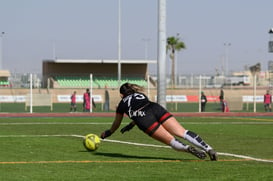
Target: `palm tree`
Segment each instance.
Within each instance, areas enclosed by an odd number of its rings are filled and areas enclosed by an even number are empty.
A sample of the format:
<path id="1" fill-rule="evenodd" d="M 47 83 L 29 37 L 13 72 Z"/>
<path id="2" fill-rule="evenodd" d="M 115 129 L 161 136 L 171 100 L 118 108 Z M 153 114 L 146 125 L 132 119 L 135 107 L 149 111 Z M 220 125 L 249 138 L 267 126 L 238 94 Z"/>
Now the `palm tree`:
<path id="1" fill-rule="evenodd" d="M 169 37 L 167 39 L 167 52 L 170 51 L 169 55 L 172 62 L 171 78 L 172 88 L 176 87 L 175 86 L 175 57 L 175 53 L 176 51 L 180 51 L 181 49 L 185 49 L 186 47 L 184 43 L 185 42 L 180 41 L 179 35 L 178 33 L 176 37 L 173 37 L 175 36 Z"/>

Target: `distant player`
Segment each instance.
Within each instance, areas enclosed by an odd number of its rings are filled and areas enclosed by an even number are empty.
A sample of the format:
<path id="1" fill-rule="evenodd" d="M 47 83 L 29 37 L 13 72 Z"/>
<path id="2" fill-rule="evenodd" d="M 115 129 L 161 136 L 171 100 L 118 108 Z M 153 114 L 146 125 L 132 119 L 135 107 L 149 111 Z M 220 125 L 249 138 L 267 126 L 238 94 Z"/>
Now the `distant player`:
<path id="1" fill-rule="evenodd" d="M 86 91 L 83 95 L 83 111 L 86 112 L 90 112 L 90 93 L 89 89 L 86 89 Z M 94 101 L 94 99 L 92 96 L 92 104 L 93 108 L 96 108 L 96 105 Z"/>
<path id="2" fill-rule="evenodd" d="M 86 89 L 86 91 L 83 95 L 83 111 L 86 112 L 90 112 L 90 93 L 89 89 Z"/>
<path id="3" fill-rule="evenodd" d="M 230 112 L 228 104 L 226 100 L 223 99 L 221 100 L 222 112 Z"/>
<path id="4" fill-rule="evenodd" d="M 205 112 L 206 102 L 207 104 L 207 98 L 204 92 L 201 92 L 201 112 Z"/>
<path id="5" fill-rule="evenodd" d="M 264 96 L 264 106 L 265 112 L 272 112 L 272 95 L 271 95 L 269 90 L 267 90 L 266 94 Z"/>
<path id="6" fill-rule="evenodd" d="M 71 98 L 71 101 L 70 112 L 76 112 L 77 107 L 76 104 L 76 91 L 74 91 L 70 98 Z"/>
<path id="7" fill-rule="evenodd" d="M 210 157 L 210 159 L 216 161 L 217 159 L 217 154 L 210 145 L 207 144 L 200 136 L 193 132 L 185 129 L 180 124 L 167 110 L 157 103 L 151 102 L 143 92 L 143 88 L 136 84 L 124 83 L 120 88 L 121 101 L 120 101 L 116 110 L 116 115 L 113 123 L 112 124 L 111 128 L 105 131 L 101 134 L 101 138 L 103 139 L 112 135 L 119 127 L 125 113 L 129 118 L 133 120 L 130 124 L 121 129 L 122 134 L 123 133 L 130 130 L 137 124 L 138 128 L 153 138 L 165 144 L 170 146 L 174 149 L 178 151 L 182 151 L 190 153 L 197 157 L 204 160 L 206 156 L 205 151 Z M 197 147 L 186 145 L 174 137 L 176 136 L 185 139 Z M 197 149 L 196 147 L 203 149 L 201 150 Z"/>

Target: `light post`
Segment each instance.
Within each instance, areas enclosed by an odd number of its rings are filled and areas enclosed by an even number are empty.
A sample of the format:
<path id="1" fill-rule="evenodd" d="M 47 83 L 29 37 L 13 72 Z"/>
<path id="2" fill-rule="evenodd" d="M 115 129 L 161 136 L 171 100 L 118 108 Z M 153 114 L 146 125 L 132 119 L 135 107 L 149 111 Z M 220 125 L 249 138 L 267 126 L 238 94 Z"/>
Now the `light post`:
<path id="1" fill-rule="evenodd" d="M 121 83 L 121 4 L 120 0 L 118 0 L 118 84 L 120 87 Z"/>
<path id="2" fill-rule="evenodd" d="M 5 33 L 6 32 L 1 32 L 0 37 L 0 70 L 4 69 L 3 68 L 3 37 Z"/>
<path id="3" fill-rule="evenodd" d="M 268 45 L 268 51 L 269 53 L 273 53 L 273 28 L 271 28 L 268 33 L 269 33 L 270 37 Z"/>
<path id="4" fill-rule="evenodd" d="M 157 74 L 158 78 L 157 83 L 157 102 L 164 107 L 166 107 L 166 0 L 158 0 L 158 48 L 157 55 L 158 53 L 157 62 L 158 60 L 157 67 Z"/>
<path id="5" fill-rule="evenodd" d="M 54 40 L 53 43 L 52 47 L 53 55 L 53 60 L 54 60 L 58 59 L 56 57 L 56 44 Z"/>
<path id="6" fill-rule="evenodd" d="M 152 39 L 148 38 L 143 38 L 142 41 L 144 41 L 144 57 L 146 61 L 148 58 L 148 42 Z"/>
<path id="7" fill-rule="evenodd" d="M 268 53 L 273 53 L 273 28 L 271 28 L 268 33 L 269 33 L 269 37 L 268 48 Z M 268 63 L 268 67 L 269 79 L 269 86 L 273 85 L 272 84 L 272 80 L 273 66 L 273 62 L 271 59 Z"/>
<path id="8" fill-rule="evenodd" d="M 225 51 L 225 66 L 224 64 L 225 68 L 225 75 L 227 76 L 229 72 L 229 48 L 231 45 L 231 43 L 224 43 Z"/>

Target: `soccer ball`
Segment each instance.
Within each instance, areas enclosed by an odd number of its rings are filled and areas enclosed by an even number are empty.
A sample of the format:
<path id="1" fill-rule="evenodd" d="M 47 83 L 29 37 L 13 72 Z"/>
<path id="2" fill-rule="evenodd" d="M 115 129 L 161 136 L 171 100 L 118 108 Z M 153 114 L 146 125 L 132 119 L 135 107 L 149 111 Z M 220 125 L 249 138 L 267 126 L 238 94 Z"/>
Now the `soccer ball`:
<path id="1" fill-rule="evenodd" d="M 89 151 L 94 151 L 99 147 L 100 143 L 100 138 L 95 134 L 89 134 L 85 136 L 83 140 L 83 144 L 85 148 Z"/>

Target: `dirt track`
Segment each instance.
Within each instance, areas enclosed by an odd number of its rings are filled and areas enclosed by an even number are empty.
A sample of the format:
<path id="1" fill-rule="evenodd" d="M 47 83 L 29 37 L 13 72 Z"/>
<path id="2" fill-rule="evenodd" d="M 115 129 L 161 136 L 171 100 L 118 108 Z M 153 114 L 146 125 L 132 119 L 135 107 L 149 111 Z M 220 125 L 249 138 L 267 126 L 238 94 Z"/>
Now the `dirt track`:
<path id="1" fill-rule="evenodd" d="M 111 113 L 105 112 L 101 112 L 99 113 L 95 112 L 93 113 L 0 113 L 0 118 L 3 117 L 114 117 L 116 113 L 112 112 Z M 267 113 L 262 113 L 242 112 L 230 112 L 226 113 L 212 112 L 203 112 L 201 113 L 172 113 L 174 116 L 179 117 L 255 117 L 262 116 L 269 117 L 273 117 L 273 112 Z"/>

